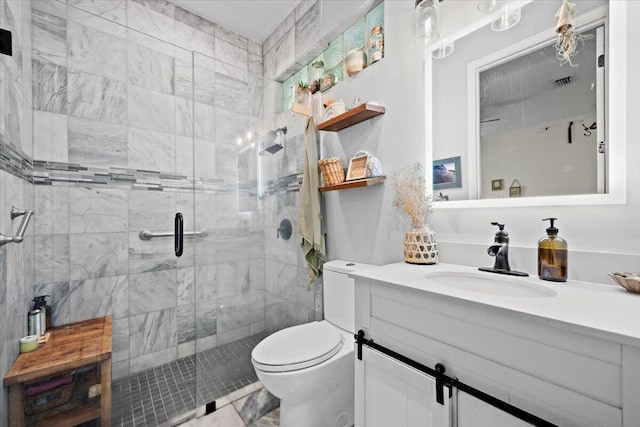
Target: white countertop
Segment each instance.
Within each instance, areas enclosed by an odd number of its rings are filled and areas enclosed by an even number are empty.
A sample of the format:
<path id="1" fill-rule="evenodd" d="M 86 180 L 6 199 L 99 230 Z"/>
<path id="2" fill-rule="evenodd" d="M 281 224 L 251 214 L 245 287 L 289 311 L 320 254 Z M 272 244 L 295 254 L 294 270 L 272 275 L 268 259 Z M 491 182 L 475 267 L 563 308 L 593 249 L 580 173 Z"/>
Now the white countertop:
<path id="1" fill-rule="evenodd" d="M 551 321 L 559 322 L 558 327 L 622 343 L 640 347 L 640 294 L 634 294 L 615 284 L 602 284 L 569 280 L 565 282 L 552 282 L 540 280 L 537 276 L 522 277 L 506 276 L 535 287 L 546 288 L 557 292 L 556 296 L 537 298 L 526 298 L 495 295 L 463 290 L 436 283 L 425 278 L 425 274 L 447 272 L 476 273 L 502 280 L 505 276 L 493 273 L 484 273 L 473 267 L 442 263 L 434 265 L 416 265 L 404 263 L 397 263 L 361 270 L 350 274 L 351 277 L 418 290 L 447 297 L 473 302 Z"/>

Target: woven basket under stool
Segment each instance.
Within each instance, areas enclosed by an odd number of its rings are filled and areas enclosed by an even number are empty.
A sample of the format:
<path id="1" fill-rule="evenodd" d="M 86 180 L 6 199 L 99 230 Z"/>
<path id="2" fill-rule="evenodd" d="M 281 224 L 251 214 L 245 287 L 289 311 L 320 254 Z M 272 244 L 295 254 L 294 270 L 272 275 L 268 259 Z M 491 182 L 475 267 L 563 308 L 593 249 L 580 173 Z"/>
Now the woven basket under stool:
<path id="1" fill-rule="evenodd" d="M 323 179 L 324 185 L 333 185 L 338 184 L 344 182 L 345 178 L 344 170 L 342 166 L 342 159 L 337 157 L 329 157 L 318 161 L 321 171 Z"/>
<path id="2" fill-rule="evenodd" d="M 24 410 L 26 415 L 33 415 L 62 405 L 66 403 L 70 400 L 74 387 L 74 382 L 72 382 L 50 390 L 30 396 L 24 396 Z"/>

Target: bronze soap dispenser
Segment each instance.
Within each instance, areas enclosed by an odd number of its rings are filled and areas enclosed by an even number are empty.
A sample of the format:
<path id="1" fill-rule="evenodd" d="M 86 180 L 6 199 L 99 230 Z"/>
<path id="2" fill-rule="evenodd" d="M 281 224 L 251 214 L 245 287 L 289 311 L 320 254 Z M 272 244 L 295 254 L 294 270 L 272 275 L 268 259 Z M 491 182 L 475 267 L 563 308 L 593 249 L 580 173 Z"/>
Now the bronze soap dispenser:
<path id="1" fill-rule="evenodd" d="M 550 221 L 550 227 L 546 229 L 547 235 L 538 241 L 538 274 L 540 279 L 549 281 L 562 282 L 567 282 L 567 263 L 568 259 L 567 242 L 563 239 L 557 236 L 558 230 L 554 225 L 554 221 L 557 221 L 557 218 L 547 218 L 542 221 Z"/>

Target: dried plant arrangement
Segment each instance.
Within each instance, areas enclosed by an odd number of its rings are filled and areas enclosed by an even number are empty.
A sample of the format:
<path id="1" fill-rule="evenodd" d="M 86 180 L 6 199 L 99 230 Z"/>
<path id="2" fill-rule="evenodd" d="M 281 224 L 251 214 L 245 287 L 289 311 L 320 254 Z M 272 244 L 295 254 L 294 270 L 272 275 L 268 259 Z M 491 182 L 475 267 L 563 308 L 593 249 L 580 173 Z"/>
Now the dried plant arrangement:
<path id="1" fill-rule="evenodd" d="M 585 42 L 581 36 L 575 34 L 574 30 L 575 24 L 573 17 L 576 12 L 576 7 L 575 3 L 571 3 L 565 0 L 557 12 L 555 16 L 558 22 L 556 28 L 557 38 L 555 47 L 557 56 L 561 63 L 561 65 L 568 62 L 571 67 L 576 67 L 578 64 L 573 64 L 571 58 L 577 54 L 578 45 Z"/>
<path id="2" fill-rule="evenodd" d="M 391 183 L 396 195 L 393 204 L 399 209 L 410 217 L 414 229 L 424 229 L 428 224 L 429 216 L 432 211 L 432 198 L 427 193 L 425 175 L 425 168 L 421 162 L 415 162 L 413 164 L 394 172 L 391 177 Z"/>

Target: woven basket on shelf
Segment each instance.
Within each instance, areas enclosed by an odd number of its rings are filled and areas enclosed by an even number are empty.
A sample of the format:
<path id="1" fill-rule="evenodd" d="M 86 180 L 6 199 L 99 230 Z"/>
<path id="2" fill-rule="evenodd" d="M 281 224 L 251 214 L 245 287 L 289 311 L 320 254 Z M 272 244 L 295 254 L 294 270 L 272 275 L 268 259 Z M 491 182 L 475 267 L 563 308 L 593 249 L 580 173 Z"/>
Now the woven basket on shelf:
<path id="1" fill-rule="evenodd" d="M 345 178 L 344 170 L 342 166 L 342 159 L 337 157 L 329 157 L 318 161 L 321 170 L 323 181 L 325 186 L 338 184 L 344 182 Z"/>

